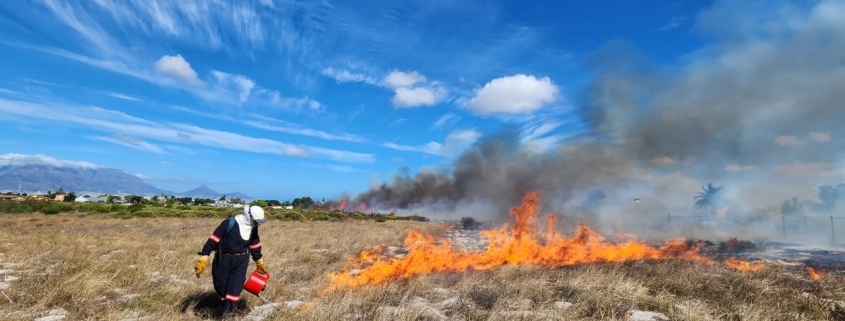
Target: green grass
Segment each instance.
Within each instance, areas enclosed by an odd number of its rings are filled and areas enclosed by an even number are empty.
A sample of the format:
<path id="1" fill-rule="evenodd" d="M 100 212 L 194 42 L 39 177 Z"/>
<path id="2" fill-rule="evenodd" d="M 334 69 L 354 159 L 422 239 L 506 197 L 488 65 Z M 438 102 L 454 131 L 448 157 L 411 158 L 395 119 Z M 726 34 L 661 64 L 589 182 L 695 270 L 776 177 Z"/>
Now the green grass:
<path id="1" fill-rule="evenodd" d="M 241 213 L 242 209 L 232 208 L 222 208 L 206 206 L 196 206 L 153 204 L 144 205 L 140 204 L 129 205 L 98 203 L 84 203 L 41 201 L 30 200 L 21 202 L 9 201 L 0 201 L 0 214 L 20 214 L 39 213 L 52 215 L 62 213 L 105 214 L 120 218 L 143 217 L 171 217 L 194 218 L 224 218 L 233 216 Z M 354 212 L 346 212 L 338 210 L 280 210 L 265 208 L 267 219 L 286 221 L 333 221 L 353 219 L 360 220 L 371 220 L 382 222 L 393 220 L 398 221 L 429 221 L 423 216 L 392 216 L 387 214 Z"/>

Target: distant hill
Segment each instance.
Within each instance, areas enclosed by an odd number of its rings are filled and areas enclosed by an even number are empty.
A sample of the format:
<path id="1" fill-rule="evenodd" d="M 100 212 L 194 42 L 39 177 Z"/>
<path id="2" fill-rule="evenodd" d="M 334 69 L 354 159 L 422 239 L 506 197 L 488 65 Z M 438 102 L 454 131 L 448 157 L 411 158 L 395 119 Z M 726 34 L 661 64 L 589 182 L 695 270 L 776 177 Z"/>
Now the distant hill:
<path id="1" fill-rule="evenodd" d="M 159 189 L 145 182 L 136 176 L 128 174 L 119 169 L 63 166 L 57 166 L 42 164 L 32 164 L 30 165 L 9 165 L 0 167 L 0 190 L 10 190 L 17 191 L 20 185 L 22 191 L 30 193 L 39 192 L 55 191 L 61 187 L 66 191 L 89 192 L 95 192 L 113 194 L 118 192 L 123 193 L 142 195 L 157 195 L 163 193 L 168 194 L 172 192 Z"/>
<path id="2" fill-rule="evenodd" d="M 239 198 L 243 200 L 251 200 L 252 198 L 246 195 L 239 192 L 223 193 L 218 192 L 212 189 L 208 185 L 204 184 L 196 188 L 182 193 L 178 193 L 177 196 L 201 198 L 219 199 L 221 197 L 225 195 L 227 199 Z"/>

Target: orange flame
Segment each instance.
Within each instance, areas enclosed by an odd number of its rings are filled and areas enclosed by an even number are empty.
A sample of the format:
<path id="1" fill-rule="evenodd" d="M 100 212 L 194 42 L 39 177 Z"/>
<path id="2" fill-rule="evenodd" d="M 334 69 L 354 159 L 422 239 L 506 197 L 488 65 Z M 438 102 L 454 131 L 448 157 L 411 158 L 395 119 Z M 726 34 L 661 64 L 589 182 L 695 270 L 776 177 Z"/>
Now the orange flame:
<path id="1" fill-rule="evenodd" d="M 689 247 L 683 239 L 667 241 L 662 247 L 653 247 L 643 242 L 630 241 L 616 244 L 604 241 L 603 237 L 582 223 L 579 223 L 575 237 L 570 239 L 555 230 L 557 218 L 553 213 L 547 217 L 544 231 L 538 228 L 537 218 L 539 197 L 535 192 L 524 195 L 522 206 L 510 208 L 516 223 L 511 229 L 508 224 L 499 229 L 480 232 L 490 241 L 487 250 L 483 252 L 462 252 L 453 250 L 453 243 L 449 240 L 438 241 L 435 237 L 410 228 L 404 246 L 410 253 L 400 258 L 381 259 L 384 248 L 380 246 L 371 251 L 364 251 L 354 264 L 363 268 L 351 272 L 348 268 L 328 276 L 331 282 L 323 294 L 339 289 L 372 284 L 380 284 L 398 279 L 433 273 L 449 271 L 484 270 L 506 265 L 537 265 L 550 268 L 583 263 L 612 262 L 640 259 L 678 258 L 701 261 L 712 265 L 712 260 L 701 256 L 697 247 Z"/>
<path id="2" fill-rule="evenodd" d="M 337 209 L 343 211 L 347 204 L 347 200 L 342 200 L 339 205 Z"/>
<path id="3" fill-rule="evenodd" d="M 816 280 L 820 280 L 822 278 L 826 275 L 826 271 L 821 269 L 817 271 L 811 267 L 807 266 L 805 267 L 811 277 Z"/>
<path id="4" fill-rule="evenodd" d="M 742 261 L 734 258 L 729 258 L 725 260 L 725 264 L 732 268 L 742 271 L 757 271 L 761 269 L 766 265 L 762 262 L 754 262 L 754 263 L 746 261 Z"/>

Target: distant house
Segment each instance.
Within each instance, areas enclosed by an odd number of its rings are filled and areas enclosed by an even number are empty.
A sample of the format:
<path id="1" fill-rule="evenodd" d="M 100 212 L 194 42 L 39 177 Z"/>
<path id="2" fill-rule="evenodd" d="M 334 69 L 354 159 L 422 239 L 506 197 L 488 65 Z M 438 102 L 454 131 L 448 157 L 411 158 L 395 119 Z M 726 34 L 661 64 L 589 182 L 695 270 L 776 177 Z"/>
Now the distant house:
<path id="1" fill-rule="evenodd" d="M 290 210 L 292 210 L 294 207 L 291 205 L 287 205 L 289 206 L 283 206 L 283 209 Z"/>
<path id="2" fill-rule="evenodd" d="M 98 197 L 80 197 L 75 199 L 76 202 L 81 202 L 100 203 L 106 203 L 107 199 L 106 198 Z"/>
<path id="3" fill-rule="evenodd" d="M 213 203 L 213 206 L 220 207 L 231 207 L 231 204 L 228 202 L 224 200 L 218 200 Z"/>
<path id="4" fill-rule="evenodd" d="M 16 201 L 18 202 L 26 200 L 26 197 L 18 195 L 0 195 L 0 200 L 5 200 Z"/>
<path id="5" fill-rule="evenodd" d="M 63 202 L 65 198 L 66 194 L 55 194 L 54 196 L 54 200 L 56 201 Z"/>

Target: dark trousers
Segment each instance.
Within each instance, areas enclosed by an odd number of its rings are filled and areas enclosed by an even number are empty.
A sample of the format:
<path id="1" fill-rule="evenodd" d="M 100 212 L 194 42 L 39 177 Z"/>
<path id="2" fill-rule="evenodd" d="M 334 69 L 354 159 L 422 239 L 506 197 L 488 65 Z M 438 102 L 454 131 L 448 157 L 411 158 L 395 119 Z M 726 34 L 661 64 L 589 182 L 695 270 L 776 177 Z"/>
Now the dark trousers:
<path id="1" fill-rule="evenodd" d="M 220 298 L 223 304 L 222 315 L 225 316 L 234 312 L 238 304 L 239 298 L 244 286 L 247 271 L 249 264 L 249 255 L 245 255 L 237 256 L 230 254 L 221 253 L 221 255 L 215 255 L 213 260 L 212 269 L 213 283 L 215 291 Z"/>

